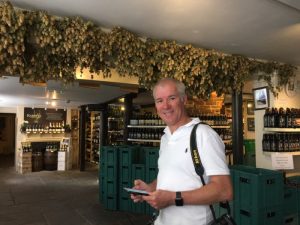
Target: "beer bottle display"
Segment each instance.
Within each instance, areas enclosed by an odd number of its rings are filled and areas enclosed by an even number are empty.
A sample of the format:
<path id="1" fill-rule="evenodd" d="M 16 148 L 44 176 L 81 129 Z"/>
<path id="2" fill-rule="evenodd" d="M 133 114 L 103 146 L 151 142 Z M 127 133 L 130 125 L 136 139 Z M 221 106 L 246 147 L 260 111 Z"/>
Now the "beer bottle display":
<path id="1" fill-rule="evenodd" d="M 264 127 L 269 127 L 269 123 L 270 109 L 268 108 L 265 109 L 264 120 Z"/>
<path id="2" fill-rule="evenodd" d="M 279 109 L 278 120 L 278 127 L 283 128 L 286 126 L 286 118 L 285 111 L 282 107 Z"/>

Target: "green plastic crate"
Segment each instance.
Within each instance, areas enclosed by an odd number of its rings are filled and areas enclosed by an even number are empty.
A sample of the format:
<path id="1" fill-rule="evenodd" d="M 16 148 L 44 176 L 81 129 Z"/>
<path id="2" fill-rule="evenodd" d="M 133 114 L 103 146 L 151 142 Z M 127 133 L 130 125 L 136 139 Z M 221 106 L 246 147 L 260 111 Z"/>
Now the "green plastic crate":
<path id="1" fill-rule="evenodd" d="M 298 213 L 294 213 L 294 214 L 284 216 L 283 221 L 283 225 L 299 225 L 299 218 Z"/>
<path id="2" fill-rule="evenodd" d="M 132 210 L 132 201 L 130 197 L 130 195 L 129 197 L 127 193 L 127 197 L 123 196 L 119 198 L 119 209 L 120 211 L 131 212 Z"/>
<path id="3" fill-rule="evenodd" d="M 131 182 L 132 179 L 131 174 L 132 173 L 131 166 L 120 166 L 119 168 L 119 172 L 120 182 Z"/>
<path id="4" fill-rule="evenodd" d="M 124 147 L 119 147 L 119 164 L 122 168 L 122 166 L 126 166 L 128 167 L 135 163 L 139 163 L 139 155 L 140 147 L 138 146 L 128 146 Z"/>
<path id="5" fill-rule="evenodd" d="M 234 198 L 234 213 L 240 209 L 247 210 L 263 210 L 267 209 L 271 207 L 278 206 L 283 204 L 283 197 L 284 181 L 282 172 L 252 167 L 248 166 L 239 165 L 235 166 L 231 166 L 231 170 L 233 178 Z"/>
<path id="6" fill-rule="evenodd" d="M 287 184 L 291 187 L 295 188 L 297 191 L 297 212 L 299 216 L 298 219 L 299 223 L 300 221 L 300 176 L 291 176 L 293 177 L 288 177 L 286 181 L 287 181 Z"/>
<path id="7" fill-rule="evenodd" d="M 124 189 L 125 186 L 126 188 L 129 187 L 131 188 L 133 186 L 131 182 L 120 182 L 119 187 L 119 196 L 122 197 L 128 197 L 131 195 L 126 191 Z"/>
<path id="8" fill-rule="evenodd" d="M 119 209 L 118 204 L 117 197 L 115 196 L 106 196 L 104 199 L 103 204 L 105 209 L 112 210 L 117 210 Z"/>
<path id="9" fill-rule="evenodd" d="M 271 207 L 267 209 L 262 209 L 258 210 L 252 209 L 239 209 L 239 211 L 238 212 L 234 212 L 234 218 L 237 224 L 240 225 L 282 225 L 283 221 L 282 211 L 282 207 L 278 206 L 276 207 Z"/>
<path id="10" fill-rule="evenodd" d="M 292 187 L 285 185 L 284 190 L 284 194 L 283 205 L 284 215 L 288 215 L 298 213 L 298 195 L 297 191 L 298 192 L 297 188 L 293 187 Z"/>
<path id="11" fill-rule="evenodd" d="M 145 181 L 148 183 L 152 182 L 153 180 L 157 178 L 158 170 L 157 166 L 156 168 L 150 168 L 146 167 L 145 170 Z"/>
<path id="12" fill-rule="evenodd" d="M 114 166 L 116 166 L 118 161 L 118 148 L 112 147 L 105 149 L 104 154 L 104 161 L 105 165 Z"/>
<path id="13" fill-rule="evenodd" d="M 144 151 L 145 163 L 145 167 L 148 168 L 157 168 L 158 165 L 157 164 L 159 153 L 159 148 L 153 147 L 143 147 L 142 150 L 143 153 Z"/>
<path id="14" fill-rule="evenodd" d="M 137 179 L 145 180 L 145 168 L 144 164 L 133 164 L 132 167 L 132 184 L 136 178 Z M 145 214 L 146 212 L 146 204 L 145 202 L 141 203 L 136 203 L 132 202 L 131 208 L 132 212 L 137 213 L 141 213 Z"/>

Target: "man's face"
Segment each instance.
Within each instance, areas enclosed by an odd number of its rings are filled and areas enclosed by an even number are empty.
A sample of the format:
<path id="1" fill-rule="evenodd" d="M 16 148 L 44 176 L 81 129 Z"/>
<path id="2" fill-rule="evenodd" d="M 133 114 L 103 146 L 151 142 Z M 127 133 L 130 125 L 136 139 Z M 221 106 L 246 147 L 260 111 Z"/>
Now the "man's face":
<path id="1" fill-rule="evenodd" d="M 176 127 L 176 128 L 180 126 L 182 121 L 184 120 L 185 112 L 184 106 L 186 101 L 186 98 L 181 99 L 177 90 L 176 86 L 173 82 L 169 81 L 168 81 L 156 87 L 154 95 L 155 104 L 157 112 L 161 119 L 170 127 Z"/>

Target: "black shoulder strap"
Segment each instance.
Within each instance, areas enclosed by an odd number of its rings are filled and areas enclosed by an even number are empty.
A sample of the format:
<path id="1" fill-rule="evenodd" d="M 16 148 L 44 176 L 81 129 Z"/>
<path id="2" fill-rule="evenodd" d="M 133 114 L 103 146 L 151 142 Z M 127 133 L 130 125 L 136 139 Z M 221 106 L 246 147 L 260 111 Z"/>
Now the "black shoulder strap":
<path id="1" fill-rule="evenodd" d="M 200 176 L 201 181 L 204 187 L 206 184 L 203 177 L 204 172 L 204 168 L 201 161 L 199 154 L 197 145 L 196 132 L 197 128 L 199 124 L 203 124 L 208 125 L 208 124 L 202 122 L 198 122 L 200 123 L 195 124 L 192 130 L 190 138 L 190 149 L 194 165 L 196 173 Z M 222 208 L 226 208 L 228 212 L 229 215 L 230 213 L 230 207 L 228 201 L 220 203 L 220 205 Z M 216 220 L 216 218 L 214 209 L 212 205 L 210 205 L 210 207 L 214 220 Z"/>
<path id="2" fill-rule="evenodd" d="M 198 152 L 196 136 L 196 131 L 199 124 L 203 124 L 201 122 L 196 124 L 195 124 L 192 130 L 190 138 L 190 149 L 192 156 L 193 161 L 195 168 L 196 173 L 197 173 L 201 178 L 204 173 L 204 169 Z"/>

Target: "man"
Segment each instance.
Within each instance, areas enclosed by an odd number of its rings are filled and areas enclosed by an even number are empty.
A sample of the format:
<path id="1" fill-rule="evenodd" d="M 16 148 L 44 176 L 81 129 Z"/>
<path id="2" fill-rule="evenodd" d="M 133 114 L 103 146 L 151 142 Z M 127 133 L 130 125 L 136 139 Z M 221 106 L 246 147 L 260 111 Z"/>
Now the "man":
<path id="1" fill-rule="evenodd" d="M 193 126 L 201 121 L 198 119 L 191 119 L 187 114 L 185 107 L 187 101 L 187 97 L 185 93 L 185 86 L 180 82 L 174 79 L 168 78 L 164 78 L 157 83 L 153 89 L 153 93 L 156 109 L 158 114 L 167 126 L 164 131 L 161 141 L 158 163 L 159 172 L 156 180 L 149 184 L 141 180 L 135 180 L 134 188 L 149 191 L 149 196 L 131 195 L 134 202 L 145 201 L 153 207 L 160 210 L 159 215 L 155 222 L 155 225 L 205 225 L 212 221 L 212 217 L 209 205 L 213 203 L 232 199 L 232 186 L 226 161 L 223 142 L 215 131 L 207 125 L 199 125 L 196 134 L 198 150 L 205 171 L 204 178 L 206 185 L 202 186 L 200 177 L 196 174 L 190 151 L 190 136 Z"/>

